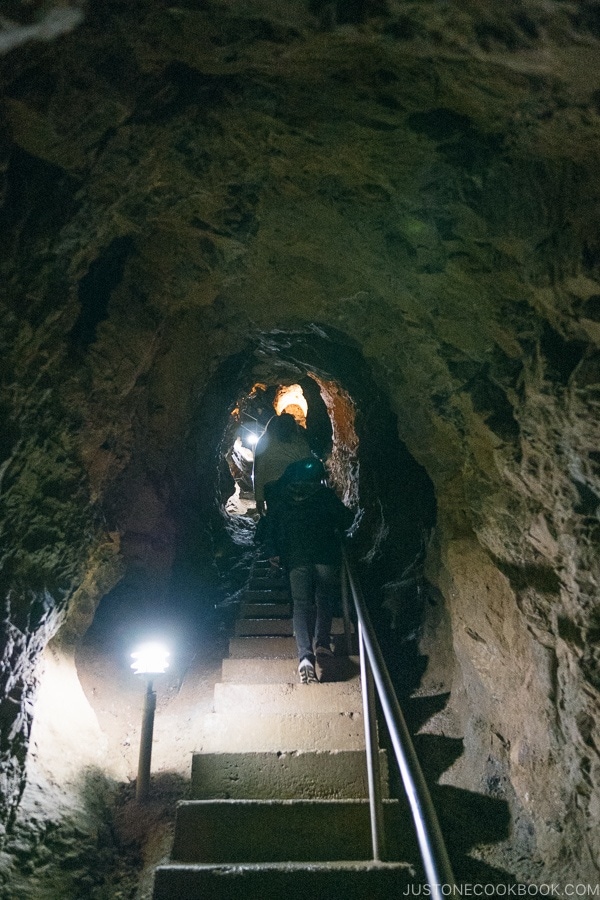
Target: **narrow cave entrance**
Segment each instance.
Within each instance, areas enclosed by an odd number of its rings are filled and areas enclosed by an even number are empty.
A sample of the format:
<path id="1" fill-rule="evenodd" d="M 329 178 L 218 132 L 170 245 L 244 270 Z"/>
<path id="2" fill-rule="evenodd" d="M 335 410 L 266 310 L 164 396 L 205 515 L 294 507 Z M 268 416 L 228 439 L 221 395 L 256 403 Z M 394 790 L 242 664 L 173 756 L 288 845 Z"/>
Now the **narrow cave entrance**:
<path id="1" fill-rule="evenodd" d="M 397 417 L 362 354 L 342 336 L 314 327 L 294 333 L 265 335 L 241 353 L 221 364 L 199 403 L 189 464 L 197 490 L 195 497 L 186 491 L 182 513 L 187 538 L 180 557 L 188 571 L 213 568 L 216 593 L 224 587 L 231 597 L 242 584 L 234 579 L 237 565 L 257 552 L 253 542 L 256 514 L 252 481 L 254 444 L 273 415 L 288 408 L 304 426 L 311 450 L 324 460 L 330 481 L 342 500 L 356 512 L 351 546 L 382 642 L 390 645 L 391 666 L 404 666 L 408 657 L 416 658 L 419 626 L 423 615 L 423 600 L 399 598 L 403 572 L 424 554 L 425 544 L 436 520 L 436 505 L 432 482 L 398 437 Z M 415 679 L 422 670 L 423 661 L 415 669 Z M 401 655 L 397 645 L 404 640 Z"/>
<path id="2" fill-rule="evenodd" d="M 224 437 L 225 458 L 235 485 L 233 494 L 225 499 L 225 512 L 230 515 L 243 515 L 255 513 L 256 508 L 253 478 L 253 472 L 257 447 L 273 417 L 285 413 L 291 415 L 303 432 L 307 430 L 308 402 L 301 385 L 297 384 L 283 385 L 269 385 L 259 382 L 252 386 L 248 393 L 241 396 L 230 414 L 230 419 Z"/>
<path id="3" fill-rule="evenodd" d="M 199 398 L 195 418 L 168 489 L 149 483 L 139 459 L 128 484 L 118 485 L 118 502 L 130 511 L 138 504 L 148 511 L 148 534 L 122 528 L 121 544 L 129 554 L 123 579 L 102 599 L 84 641 L 101 646 L 109 641 L 121 654 L 120 665 L 127 665 L 132 635 L 140 629 L 173 633 L 173 643 L 192 653 L 190 644 L 223 628 L 221 612 L 242 584 L 245 573 L 244 562 L 255 553 L 254 532 L 257 518 L 252 487 L 252 461 L 254 442 L 274 414 L 290 410 L 305 427 L 311 450 L 325 462 L 331 484 L 345 504 L 356 511 L 351 547 L 382 639 L 397 644 L 399 629 L 404 627 L 415 645 L 422 609 L 418 604 L 405 611 L 395 589 L 407 568 L 423 553 L 424 543 L 435 522 L 436 508 L 433 486 L 427 475 L 399 439 L 396 414 L 361 353 L 342 336 L 312 327 L 293 333 L 266 334 L 221 364 Z M 176 534 L 176 546 L 167 555 L 157 552 L 156 531 Z M 169 504 L 158 505 L 155 498 L 169 495 Z"/>
<path id="4" fill-rule="evenodd" d="M 248 516 L 256 520 L 256 500 L 253 481 L 253 472 L 256 448 L 273 417 L 283 414 L 292 415 L 304 435 L 311 452 L 324 462 L 330 481 L 346 504 L 351 507 L 358 506 L 358 440 L 355 428 L 355 406 L 349 394 L 335 381 L 309 371 L 298 381 L 277 379 L 277 383 L 258 382 L 238 398 L 226 427 L 221 452 L 233 481 L 233 493 L 228 495 L 230 483 L 225 470 L 220 486 L 222 503 L 226 514 L 232 516 Z"/>

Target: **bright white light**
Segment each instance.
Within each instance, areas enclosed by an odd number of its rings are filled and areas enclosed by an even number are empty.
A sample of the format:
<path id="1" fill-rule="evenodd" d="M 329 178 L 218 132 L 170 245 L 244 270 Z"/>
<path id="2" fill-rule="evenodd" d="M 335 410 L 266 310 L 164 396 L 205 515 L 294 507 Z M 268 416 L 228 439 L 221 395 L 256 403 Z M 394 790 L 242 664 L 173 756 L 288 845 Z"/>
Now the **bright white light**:
<path id="1" fill-rule="evenodd" d="M 258 435 L 254 432 L 249 432 L 247 436 L 246 437 L 247 442 L 251 445 L 255 445 L 258 441 L 259 439 Z"/>
<path id="2" fill-rule="evenodd" d="M 142 645 L 135 651 L 130 654 L 134 661 L 131 665 L 136 674 L 159 674 L 164 673 L 169 664 L 167 658 L 171 654 L 163 645 L 157 642 L 149 642 Z"/>

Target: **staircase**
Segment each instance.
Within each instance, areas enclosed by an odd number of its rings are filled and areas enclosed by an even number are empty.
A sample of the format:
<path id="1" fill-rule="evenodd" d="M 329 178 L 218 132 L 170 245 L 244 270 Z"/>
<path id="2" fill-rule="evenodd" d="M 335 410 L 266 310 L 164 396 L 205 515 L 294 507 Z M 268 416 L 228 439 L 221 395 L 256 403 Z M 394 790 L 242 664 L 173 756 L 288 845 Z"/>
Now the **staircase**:
<path id="1" fill-rule="evenodd" d="M 338 650 L 324 670 L 318 669 L 322 684 L 299 685 L 295 641 L 292 635 L 291 606 L 285 580 L 275 577 L 267 561 L 255 560 L 241 610 L 222 670 L 222 681 L 215 686 L 214 711 L 205 717 L 202 744 L 193 758 L 191 800 L 178 804 L 171 863 L 156 868 L 153 900 L 272 900 L 295 894 L 323 898 L 341 893 L 350 900 L 373 900 L 400 896 L 414 879 L 412 868 L 404 862 L 372 862 L 365 746 L 358 660 Z M 406 820 L 397 801 L 386 799 L 384 812 L 390 848 L 400 847 L 401 819 Z M 386 755 L 380 750 L 383 795 L 388 799 Z M 343 645 L 343 621 L 333 620 L 333 641 Z"/>

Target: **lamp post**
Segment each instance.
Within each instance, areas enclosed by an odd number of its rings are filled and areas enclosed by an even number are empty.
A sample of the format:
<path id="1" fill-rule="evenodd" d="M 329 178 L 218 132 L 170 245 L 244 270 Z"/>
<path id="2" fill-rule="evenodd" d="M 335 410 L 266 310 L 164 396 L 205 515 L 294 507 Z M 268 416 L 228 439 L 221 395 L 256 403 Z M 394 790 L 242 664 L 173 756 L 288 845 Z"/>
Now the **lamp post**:
<path id="1" fill-rule="evenodd" d="M 147 683 L 143 709 L 138 770 L 136 785 L 136 800 L 141 801 L 147 799 L 149 790 L 154 717 L 156 706 L 156 694 L 152 688 L 152 675 L 164 673 L 168 665 L 167 659 L 169 652 L 163 645 L 154 642 L 141 645 L 138 650 L 132 652 L 131 656 L 134 660 L 131 666 L 135 673 L 147 676 Z"/>

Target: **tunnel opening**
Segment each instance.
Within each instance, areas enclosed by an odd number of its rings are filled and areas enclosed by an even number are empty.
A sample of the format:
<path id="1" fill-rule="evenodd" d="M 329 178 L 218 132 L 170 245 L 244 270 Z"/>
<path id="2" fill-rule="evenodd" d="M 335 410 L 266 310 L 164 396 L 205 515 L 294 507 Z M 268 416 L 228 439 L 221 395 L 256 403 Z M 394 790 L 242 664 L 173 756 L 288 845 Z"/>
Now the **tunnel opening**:
<path id="1" fill-rule="evenodd" d="M 84 641 L 118 647 L 125 666 L 134 634 L 152 637 L 162 631 L 172 635 L 171 644 L 185 654 L 196 640 L 212 640 L 235 612 L 235 597 L 244 582 L 247 560 L 255 553 L 254 536 L 256 518 L 252 480 L 253 443 L 272 416 L 291 407 L 305 427 L 310 450 L 324 461 L 331 486 L 356 515 L 351 545 L 382 642 L 389 644 L 390 665 L 406 684 L 407 658 L 412 657 L 412 684 L 425 663 L 415 666 L 420 623 L 425 612 L 423 594 L 407 593 L 403 575 L 410 567 L 419 574 L 427 540 L 436 520 L 436 502 L 431 480 L 398 437 L 397 416 L 360 351 L 340 334 L 314 325 L 294 332 L 263 334 L 221 363 L 196 400 L 196 409 L 184 445 L 163 481 L 149 477 L 139 457 L 114 487 L 105 516 L 119 529 L 124 566 L 123 578 L 101 599 Z"/>
<path id="2" fill-rule="evenodd" d="M 432 482 L 398 437 L 397 416 L 358 349 L 337 333 L 314 326 L 295 332 L 265 334 L 219 367 L 200 399 L 192 437 L 188 450 L 189 483 L 193 482 L 196 490 L 181 496 L 182 539 L 174 576 L 191 584 L 201 571 L 204 584 L 209 570 L 214 589 L 212 603 L 228 606 L 241 586 L 248 557 L 255 553 L 254 538 L 256 515 L 252 481 L 253 447 L 271 416 L 295 406 L 312 451 L 324 461 L 329 481 L 345 504 L 356 512 L 351 544 L 370 607 L 392 667 L 407 692 L 417 681 L 427 662 L 418 653 L 419 630 L 425 613 L 426 593 L 414 591 L 415 578 L 421 579 L 426 545 L 436 519 L 436 503 Z M 410 570 L 408 589 L 404 575 Z"/>
<path id="3" fill-rule="evenodd" d="M 283 413 L 291 415 L 312 449 L 319 440 L 315 431 L 312 398 L 310 407 L 302 386 L 296 383 L 288 384 L 269 384 L 257 381 L 251 388 L 249 392 L 240 396 L 231 413 L 223 440 L 224 456 L 234 483 L 234 492 L 228 496 L 227 483 L 222 484 L 223 492 L 224 511 L 229 515 L 251 514 L 256 512 L 256 503 L 253 474 L 257 448 L 270 422 Z M 311 423 L 307 429 L 307 420 Z"/>
<path id="4" fill-rule="evenodd" d="M 256 499 L 253 475 L 256 452 L 269 424 L 276 417 L 286 413 L 293 417 L 312 454 L 323 462 L 330 482 L 347 505 L 353 507 L 358 506 L 358 440 L 355 429 L 355 406 L 349 394 L 335 381 L 308 370 L 300 382 L 281 383 L 281 374 L 272 385 L 261 381 L 251 386 L 250 391 L 240 396 L 230 415 L 221 450 L 234 483 L 234 493 L 227 496 L 229 489 L 227 475 L 222 480 L 221 489 L 223 493 L 221 500 L 228 515 L 249 515 L 256 520 Z"/>
<path id="5" fill-rule="evenodd" d="M 349 544 L 392 675 L 401 692 L 407 695 L 418 682 L 428 662 L 419 651 L 419 641 L 428 603 L 442 602 L 424 587 L 423 566 L 428 540 L 436 520 L 436 503 L 432 482 L 398 437 L 397 415 L 360 352 L 341 335 L 314 325 L 294 332 L 264 334 L 222 362 L 196 400 L 196 411 L 184 446 L 167 480 L 150 479 L 139 458 L 114 488 L 107 516 L 119 528 L 124 570 L 122 578 L 101 600 L 82 642 L 88 646 L 111 646 L 122 667 L 129 666 L 132 644 L 162 636 L 182 662 L 193 657 L 196 645 L 221 639 L 236 613 L 236 598 L 245 581 L 248 561 L 257 551 L 254 539 L 257 518 L 252 479 L 253 449 L 269 420 L 280 412 L 292 412 L 305 431 L 311 452 L 324 461 L 329 482 L 343 502 L 356 513 Z"/>

